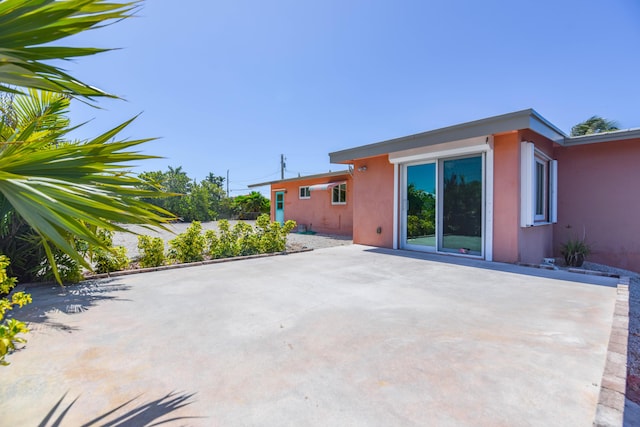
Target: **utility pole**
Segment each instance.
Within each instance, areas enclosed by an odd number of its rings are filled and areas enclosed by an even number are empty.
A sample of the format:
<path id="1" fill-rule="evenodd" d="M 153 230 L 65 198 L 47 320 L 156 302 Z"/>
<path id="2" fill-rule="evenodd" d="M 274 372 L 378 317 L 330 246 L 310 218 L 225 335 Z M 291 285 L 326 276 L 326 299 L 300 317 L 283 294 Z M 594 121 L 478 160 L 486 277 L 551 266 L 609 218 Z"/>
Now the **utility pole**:
<path id="1" fill-rule="evenodd" d="M 229 196 L 229 169 L 227 169 L 226 180 L 226 189 L 227 199 Z"/>
<path id="2" fill-rule="evenodd" d="M 281 180 L 284 180 L 284 172 L 286 167 L 284 154 L 281 154 Z"/>

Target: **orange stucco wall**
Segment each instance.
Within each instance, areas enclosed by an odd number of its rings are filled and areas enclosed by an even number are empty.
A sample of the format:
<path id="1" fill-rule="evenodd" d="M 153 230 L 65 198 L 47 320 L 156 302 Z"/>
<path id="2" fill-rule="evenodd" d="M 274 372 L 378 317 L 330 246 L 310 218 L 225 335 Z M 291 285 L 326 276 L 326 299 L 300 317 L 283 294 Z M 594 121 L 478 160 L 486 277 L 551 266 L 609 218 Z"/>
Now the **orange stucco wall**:
<path id="1" fill-rule="evenodd" d="M 271 219 L 275 221 L 275 192 L 280 191 L 286 191 L 285 195 L 284 214 L 285 220 L 295 220 L 299 225 L 303 224 L 312 230 L 321 233 L 351 236 L 353 232 L 353 181 L 351 175 L 347 175 L 310 179 L 303 179 L 271 184 Z M 333 205 L 331 201 L 332 194 L 331 190 L 312 191 L 310 199 L 299 199 L 299 187 L 338 181 L 347 181 L 347 203 L 343 205 Z"/>
<path id="2" fill-rule="evenodd" d="M 493 257 L 494 261 L 540 263 L 544 257 L 560 256 L 560 245 L 571 237 L 581 237 L 584 231 L 593 250 L 590 260 L 640 272 L 640 200 L 638 187 L 640 180 L 640 139 L 589 144 L 567 147 L 558 145 L 529 129 L 493 135 L 493 178 L 494 182 L 493 209 L 493 237 Z M 386 155 L 354 160 L 353 180 L 348 186 L 348 202 L 344 209 L 352 214 L 352 221 L 349 225 L 355 243 L 383 247 L 393 247 L 393 207 L 398 201 L 394 199 L 394 168 Z M 558 161 L 558 224 L 543 224 L 525 228 L 520 227 L 521 186 L 521 141 L 530 141 L 549 157 Z M 284 216 L 294 219 L 296 210 L 290 203 L 291 196 L 297 198 L 299 181 L 289 188 Z M 300 223 L 322 224 L 322 220 L 300 217 Z M 326 207 L 311 209 L 326 212 Z"/>
<path id="3" fill-rule="evenodd" d="M 494 215 L 493 260 L 503 262 L 521 262 L 540 263 L 542 259 L 553 255 L 553 225 L 543 225 L 526 228 L 520 227 L 521 186 L 521 141 L 533 142 L 537 148 L 552 158 L 553 150 L 553 142 L 531 131 L 515 131 L 509 133 L 494 135 Z"/>
<path id="4" fill-rule="evenodd" d="M 593 251 L 588 260 L 640 272 L 640 139 L 625 141 L 606 142 L 569 147 L 559 147 L 555 149 L 555 155 L 558 160 L 558 222 L 555 226 L 554 246 L 556 255 L 560 256 L 560 245 L 570 238 L 582 237 L 586 232 L 586 239 L 591 245 Z"/>
<path id="5" fill-rule="evenodd" d="M 354 223 L 353 239 L 355 243 L 380 247 L 393 247 L 393 228 L 394 190 L 393 186 L 394 180 L 394 167 L 388 160 L 388 155 L 356 160 L 354 166 L 354 209 L 353 213 Z M 358 171 L 362 166 L 366 166 L 366 171 Z M 376 232 L 380 227 L 380 233 Z"/>
<path id="6" fill-rule="evenodd" d="M 541 263 L 545 257 L 549 257 L 553 256 L 553 225 L 549 224 L 526 228 L 519 227 L 518 223 L 519 242 L 518 247 L 519 261 L 529 263 Z M 524 141 L 533 142 L 536 148 L 551 158 L 553 158 L 553 142 L 529 130 L 524 130 L 519 132 L 519 141 Z M 518 180 L 520 175 L 520 157 L 518 157 Z M 518 144 L 518 151 L 520 154 L 520 144 Z M 518 205 L 518 213 L 521 210 Z M 518 198 L 518 204 L 520 203 L 520 198 Z"/>
<path id="7" fill-rule="evenodd" d="M 520 207 L 520 151 L 519 136 L 517 132 L 494 135 L 494 213 L 493 260 L 503 262 L 518 262 L 519 215 Z"/>

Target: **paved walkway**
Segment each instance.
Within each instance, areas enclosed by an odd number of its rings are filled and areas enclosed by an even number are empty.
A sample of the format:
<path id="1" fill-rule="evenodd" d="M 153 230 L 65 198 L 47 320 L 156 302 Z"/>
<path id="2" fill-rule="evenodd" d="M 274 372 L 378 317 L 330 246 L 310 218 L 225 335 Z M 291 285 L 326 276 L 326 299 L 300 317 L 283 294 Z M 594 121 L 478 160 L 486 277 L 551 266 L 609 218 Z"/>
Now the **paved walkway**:
<path id="1" fill-rule="evenodd" d="M 177 418 L 171 425 L 220 426 L 319 426 L 426 425 L 449 426 L 590 426 L 594 416 L 616 296 L 615 280 L 480 262 L 349 245 L 296 254 L 128 276 L 112 280 L 66 288 L 46 287 L 32 289 L 34 304 L 24 308 L 19 317 L 33 322 L 27 348 L 9 357 L 11 365 L 0 370 L 0 409 L 2 425 L 36 426 L 49 415 L 49 425 L 62 417 L 63 425 L 76 426 L 105 414 L 98 426 L 119 417 L 136 426 Z"/>

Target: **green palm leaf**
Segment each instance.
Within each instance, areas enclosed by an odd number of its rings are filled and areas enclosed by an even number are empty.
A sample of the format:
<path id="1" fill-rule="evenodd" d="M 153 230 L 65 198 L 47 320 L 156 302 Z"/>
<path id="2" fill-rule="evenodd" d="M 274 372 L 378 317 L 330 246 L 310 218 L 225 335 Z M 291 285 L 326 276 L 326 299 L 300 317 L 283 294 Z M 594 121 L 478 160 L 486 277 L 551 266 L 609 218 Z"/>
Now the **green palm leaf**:
<path id="1" fill-rule="evenodd" d="M 70 101 L 63 95 L 37 92 L 32 90 L 28 95 L 17 95 L 9 108 L 3 105 L 2 111 L 13 111 L 13 126 L 8 138 L 0 143 L 0 204 L 4 210 L 0 212 L 0 219 L 15 213 L 30 225 L 39 236 L 57 276 L 50 245 L 54 245 L 85 266 L 90 268 L 71 242 L 73 237 L 86 241 L 95 247 L 104 247 L 104 242 L 96 233 L 97 228 L 125 231 L 121 224 L 135 223 L 161 227 L 175 216 L 140 199 L 144 198 L 167 197 L 165 193 L 143 186 L 143 181 L 128 170 L 133 162 L 157 157 L 135 151 L 136 147 L 150 139 L 128 140 L 116 140 L 118 133 L 132 122 L 134 118 L 89 141 L 71 143 L 63 141 L 68 130 L 68 120 L 63 116 Z"/>
<path id="2" fill-rule="evenodd" d="M 0 4 L 0 91 L 19 92 L 15 87 L 31 88 L 89 98 L 100 96 L 116 97 L 76 79 L 57 66 L 42 62 L 48 60 L 67 59 L 96 54 L 110 49 L 71 47 L 62 47 L 49 45 L 60 39 L 90 29 L 96 29 L 131 16 L 141 2 L 113 3 L 102 0 L 2 0 Z"/>
<path id="3" fill-rule="evenodd" d="M 0 230 L 5 230 L 16 217 L 27 223 L 40 237 L 56 278 L 60 281 L 51 245 L 55 246 L 82 264 L 88 266 L 72 242 L 74 238 L 84 240 L 97 247 L 104 247 L 104 242 L 96 234 L 96 229 L 123 230 L 122 224 L 132 223 L 161 227 L 175 216 L 141 199 L 170 196 L 150 186 L 129 171 L 131 163 L 155 157 L 134 150 L 149 139 L 128 141 L 116 140 L 118 135 L 133 119 L 89 141 L 69 143 L 66 136 L 70 130 L 68 121 L 64 115 L 69 105 L 69 97 L 89 99 L 100 96 L 116 97 L 75 78 L 58 66 L 60 61 L 99 53 L 110 49 L 56 46 L 56 42 L 68 36 L 107 25 L 131 16 L 139 6 L 139 0 L 120 3 L 101 0 L 0 0 L 0 92 L 16 95 L 1 111 L 0 130 Z M 22 89 L 32 89 L 27 95 Z"/>

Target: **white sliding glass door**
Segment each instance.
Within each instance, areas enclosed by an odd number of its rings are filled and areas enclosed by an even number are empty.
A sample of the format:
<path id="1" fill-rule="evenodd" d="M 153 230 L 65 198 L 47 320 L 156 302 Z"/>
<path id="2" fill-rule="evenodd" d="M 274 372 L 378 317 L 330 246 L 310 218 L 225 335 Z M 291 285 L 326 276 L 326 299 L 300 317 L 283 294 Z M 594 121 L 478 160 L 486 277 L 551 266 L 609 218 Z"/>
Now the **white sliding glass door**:
<path id="1" fill-rule="evenodd" d="M 477 154 L 462 157 L 439 159 L 419 164 L 403 165 L 403 191 L 404 209 L 402 209 L 402 246 L 408 249 L 454 253 L 476 256 L 483 256 L 484 238 L 484 154 Z"/>

